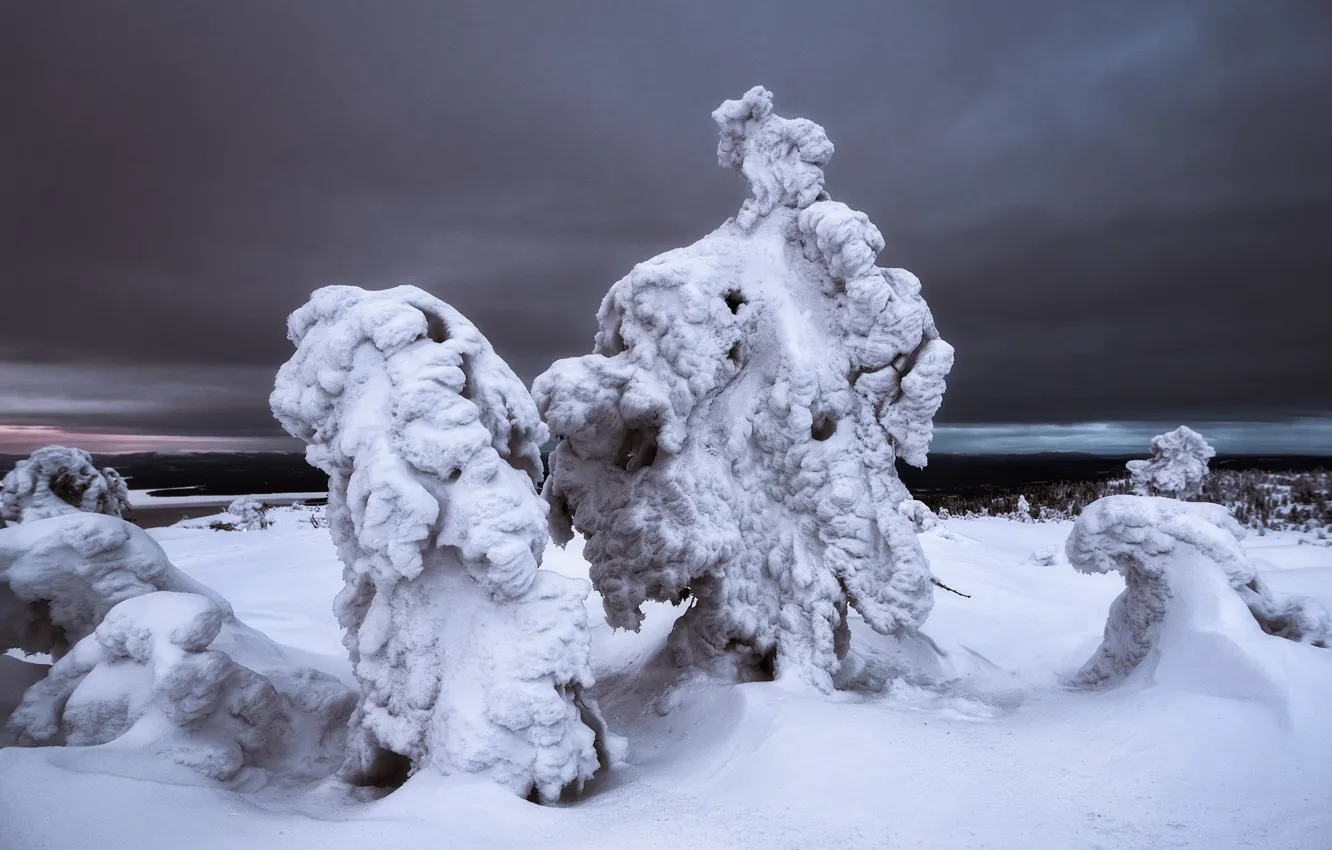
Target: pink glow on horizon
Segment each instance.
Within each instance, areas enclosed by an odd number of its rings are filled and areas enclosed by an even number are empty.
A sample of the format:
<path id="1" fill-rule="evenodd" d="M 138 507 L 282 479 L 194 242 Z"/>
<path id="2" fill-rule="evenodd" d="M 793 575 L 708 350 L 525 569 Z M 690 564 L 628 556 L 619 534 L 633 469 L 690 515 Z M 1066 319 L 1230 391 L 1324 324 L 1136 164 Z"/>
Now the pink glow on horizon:
<path id="1" fill-rule="evenodd" d="M 42 425 L 0 425 L 0 454 L 27 454 L 40 447 L 55 444 L 78 448 L 97 454 L 120 454 L 138 452 L 209 451 L 299 451 L 301 447 L 294 439 L 279 437 L 234 437 L 133 434 L 87 431 Z"/>

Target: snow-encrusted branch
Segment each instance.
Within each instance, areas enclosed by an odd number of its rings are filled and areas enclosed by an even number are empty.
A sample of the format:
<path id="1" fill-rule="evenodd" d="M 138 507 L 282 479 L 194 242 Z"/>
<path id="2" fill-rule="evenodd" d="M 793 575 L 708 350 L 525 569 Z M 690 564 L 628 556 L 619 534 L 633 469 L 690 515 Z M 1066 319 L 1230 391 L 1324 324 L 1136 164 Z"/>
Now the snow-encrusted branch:
<path id="1" fill-rule="evenodd" d="M 1191 616 L 1180 612 L 1241 601 L 1265 633 L 1325 648 L 1332 639 L 1332 620 L 1322 606 L 1311 600 L 1279 594 L 1264 583 L 1239 542 L 1244 532 L 1223 506 L 1153 497 L 1109 496 L 1091 504 L 1079 517 L 1065 546 L 1072 567 L 1084 573 L 1120 572 L 1127 588 L 1111 605 L 1102 645 L 1076 676 L 1082 684 L 1097 684 L 1122 678 L 1157 653 L 1163 630 L 1170 619 Z"/>
<path id="2" fill-rule="evenodd" d="M 598 314 L 599 327 L 592 355 L 559 361 L 533 383 L 537 405 L 559 443 L 544 494 L 552 505 L 552 532 L 563 541 L 575 528 L 589 537 L 585 550 L 611 626 L 638 629 L 645 600 L 698 600 L 678 622 L 670 642 L 680 665 L 703 664 L 726 656 L 740 663 L 742 676 L 773 666 L 826 691 L 848 647 L 848 606 L 885 634 L 919 627 L 933 604 L 930 572 L 909 520 L 898 508 L 909 497 L 894 469 L 896 457 L 923 466 L 954 351 L 939 336 L 913 274 L 874 266 L 884 239 L 865 215 L 827 198 L 822 169 L 833 149 L 819 125 L 774 115 L 771 94 L 759 87 L 713 113 L 721 131 L 718 161 L 743 173 L 754 190 L 737 217 L 697 243 L 643 262 L 610 289 Z"/>
<path id="3" fill-rule="evenodd" d="M 86 451 L 58 446 L 48 446 L 35 451 L 26 459 L 18 462 L 0 483 L 0 518 L 13 524 L 81 511 L 120 517 L 129 508 L 128 491 L 123 477 L 112 467 L 96 470 L 90 455 Z"/>
<path id="4" fill-rule="evenodd" d="M 320 289 L 288 321 L 296 353 L 280 370 L 271 399 L 273 412 L 288 431 L 308 443 L 307 459 L 330 476 L 328 512 L 347 584 L 334 604 L 362 693 L 354 716 L 345 775 L 354 781 L 390 785 L 419 770 L 486 773 L 518 793 L 553 800 L 567 787 L 579 787 L 597 770 L 605 732 L 595 705 L 584 692 L 592 683 L 585 604 L 588 585 L 538 568 L 547 539 L 545 506 L 534 489 L 542 471 L 539 449 L 547 434 L 526 389 L 476 328 L 452 307 L 412 286 L 377 292 L 337 285 Z"/>

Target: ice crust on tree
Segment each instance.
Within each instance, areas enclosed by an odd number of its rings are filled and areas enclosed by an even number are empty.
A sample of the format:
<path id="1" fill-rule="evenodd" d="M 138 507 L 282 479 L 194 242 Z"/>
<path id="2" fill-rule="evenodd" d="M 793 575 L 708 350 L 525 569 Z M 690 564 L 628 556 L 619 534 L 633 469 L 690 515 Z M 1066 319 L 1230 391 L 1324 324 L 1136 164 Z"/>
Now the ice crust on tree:
<path id="1" fill-rule="evenodd" d="M 1164 494 L 1179 499 L 1191 499 L 1201 492 L 1203 482 L 1209 472 L 1208 461 L 1217 454 L 1201 435 L 1186 426 L 1181 426 L 1173 431 L 1156 436 L 1151 443 L 1152 456 L 1151 460 L 1133 460 L 1126 463 L 1135 492 L 1141 496 Z"/>
<path id="2" fill-rule="evenodd" d="M 242 497 L 231 502 L 227 509 L 227 513 L 236 518 L 238 527 L 244 530 L 260 530 L 268 528 L 271 523 L 267 516 L 267 506 L 258 500 L 251 497 Z"/>
<path id="3" fill-rule="evenodd" d="M 918 534 L 937 528 L 941 525 L 940 517 L 933 512 L 925 503 L 915 499 L 907 498 L 899 505 L 898 512 L 910 522 L 913 530 Z"/>
<path id="4" fill-rule="evenodd" d="M 585 550 L 611 626 L 637 630 L 645 600 L 692 601 L 672 633 L 670 644 L 680 666 L 737 665 L 741 676 L 773 669 L 827 691 L 848 648 L 848 606 L 883 634 L 915 630 L 932 607 L 931 574 L 909 519 L 898 511 L 909 495 L 895 473 L 895 459 L 923 466 L 954 350 L 940 338 L 915 275 L 874 265 L 885 241 L 865 215 L 828 198 L 822 170 L 834 149 L 819 125 L 774 115 L 771 94 L 759 86 L 712 113 L 721 133 L 717 160 L 745 176 L 754 192 L 735 218 L 694 244 L 647 260 L 613 285 L 600 307 L 593 354 L 557 362 L 533 384 L 538 407 L 559 442 L 544 493 L 551 505 L 552 532 L 562 543 L 576 529 L 588 537 Z"/>
<path id="5" fill-rule="evenodd" d="M 7 724 L 17 743 L 28 746 L 88 746 L 105 744 L 162 755 L 216 780 L 233 779 L 246 766 L 289 777 L 308 778 L 326 775 L 336 768 L 344 749 L 347 721 L 355 702 L 354 692 L 330 675 L 281 663 L 281 651 L 259 633 L 239 623 L 217 598 L 189 592 L 158 591 L 125 599 L 113 607 L 91 633 L 55 662 L 47 676 L 29 688 Z M 258 658 L 266 675 L 238 662 L 233 656 Z"/>
<path id="6" fill-rule="evenodd" d="M 27 458 L 18 462 L 0 484 L 0 518 L 10 523 L 25 522 L 80 511 L 98 513 L 119 517 L 129 508 L 128 491 L 123 477 L 113 468 L 96 469 L 91 456 L 86 451 L 58 446 L 48 446 L 35 451 Z"/>
<path id="7" fill-rule="evenodd" d="M 1271 635 L 1326 648 L 1332 640 L 1332 617 L 1314 600 L 1279 593 L 1265 584 L 1239 542 L 1245 532 L 1223 506 L 1156 497 L 1110 496 L 1094 502 L 1078 517 L 1065 548 L 1071 566 L 1083 573 L 1122 573 L 1126 589 L 1111 605 L 1101 646 L 1075 677 L 1082 684 L 1094 685 L 1118 681 L 1142 665 L 1160 662 L 1168 638 L 1177 646 L 1202 636 L 1213 643 L 1202 652 L 1220 657 L 1252 657 L 1252 646 Z"/>
<path id="8" fill-rule="evenodd" d="M 307 459 L 330 477 L 328 515 L 347 583 L 334 604 L 362 693 L 352 722 L 345 776 L 361 783 L 393 784 L 418 771 L 483 773 L 520 794 L 551 800 L 591 778 L 607 750 L 603 722 L 586 689 L 592 685 L 585 582 L 538 569 L 547 539 L 545 506 L 535 489 L 543 471 L 538 448 L 547 436 L 528 391 L 476 328 L 453 307 L 412 286 L 377 292 L 337 285 L 320 289 L 288 319 L 289 337 L 298 351 L 279 371 L 271 409 L 287 430 L 307 443 Z"/>
<path id="9" fill-rule="evenodd" d="M 230 608 L 220 596 L 173 567 L 159 544 L 142 529 L 117 517 L 93 513 L 72 512 L 44 519 L 34 519 L 0 530 L 0 651 L 16 648 L 29 653 L 48 653 L 57 658 L 93 631 L 112 608 L 126 599 L 158 591 L 179 591 L 204 595 L 230 614 Z"/>

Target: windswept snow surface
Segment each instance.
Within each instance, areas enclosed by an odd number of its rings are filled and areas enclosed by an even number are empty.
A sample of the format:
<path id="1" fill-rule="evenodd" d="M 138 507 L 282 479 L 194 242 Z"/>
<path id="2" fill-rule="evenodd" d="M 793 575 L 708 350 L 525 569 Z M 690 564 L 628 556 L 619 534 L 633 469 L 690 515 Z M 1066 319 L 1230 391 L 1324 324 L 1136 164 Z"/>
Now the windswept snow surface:
<path id="1" fill-rule="evenodd" d="M 987 518 L 949 521 L 920 537 L 937 576 L 972 599 L 941 592 L 923 632 L 945 652 L 943 660 L 875 633 L 853 615 L 854 640 L 900 662 L 911 675 L 877 695 L 849 691 L 815 697 L 770 681 L 727 686 L 679 676 L 668 658 L 665 639 L 682 608 L 649 602 L 640 635 L 606 627 L 597 595 L 588 600 L 597 695 L 615 730 L 629 737 L 628 762 L 595 779 L 583 800 L 569 806 L 536 807 L 489 783 L 421 774 L 384 799 L 364 803 L 336 782 L 301 791 L 268 787 L 242 795 L 157 759 L 107 761 L 101 748 L 0 749 L 0 847 L 7 848 L 350 848 L 380 847 L 891 848 L 1324 848 L 1332 845 L 1332 652 L 1264 635 L 1286 657 L 1267 673 L 1286 696 L 1282 701 L 1218 692 L 1206 677 L 1136 678 L 1111 691 L 1075 691 L 1061 685 L 1100 645 L 1107 609 L 1125 585 L 1119 575 L 1081 575 L 1066 563 L 1034 564 L 1033 551 L 1061 552 L 1072 523 L 1023 523 Z M 261 534 L 178 528 L 152 530 L 176 566 L 227 596 L 240 617 L 282 642 L 308 651 L 307 662 L 351 678 L 329 601 L 341 586 L 336 552 L 311 509 L 275 509 L 274 527 Z M 1242 541 L 1269 587 L 1332 604 L 1332 549 L 1298 544 L 1302 535 L 1280 531 Z M 548 549 L 544 566 L 571 576 L 587 576 L 578 538 L 566 550 Z"/>

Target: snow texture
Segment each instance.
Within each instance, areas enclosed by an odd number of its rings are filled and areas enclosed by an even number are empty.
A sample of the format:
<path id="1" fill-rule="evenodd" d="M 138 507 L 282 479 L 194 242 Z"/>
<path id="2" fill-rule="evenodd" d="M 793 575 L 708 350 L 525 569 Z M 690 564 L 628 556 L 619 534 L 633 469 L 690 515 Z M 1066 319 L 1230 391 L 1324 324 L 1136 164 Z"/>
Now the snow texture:
<path id="1" fill-rule="evenodd" d="M 1160 652 L 1162 634 L 1172 619 L 1193 622 L 1210 618 L 1222 624 L 1208 626 L 1242 642 L 1246 626 L 1225 621 L 1225 607 L 1240 599 L 1251 615 L 1247 630 L 1256 622 L 1264 633 L 1325 648 L 1332 639 L 1332 618 L 1317 601 L 1282 594 L 1267 586 L 1239 542 L 1245 531 L 1222 506 L 1155 497 L 1111 496 L 1090 504 L 1076 522 L 1065 546 L 1069 563 L 1081 573 L 1122 573 L 1127 587 L 1111 605 L 1101 646 L 1075 677 L 1080 684 L 1095 685 L 1119 680 Z M 1222 611 L 1200 617 L 1198 611 Z"/>
<path id="2" fill-rule="evenodd" d="M 1154 437 L 1151 444 L 1152 456 L 1151 460 L 1133 460 L 1126 463 L 1136 493 L 1141 496 L 1164 494 L 1179 499 L 1189 499 L 1197 496 L 1208 473 L 1208 461 L 1217 454 L 1201 435 L 1185 426 L 1180 426 L 1176 430 Z"/>
<path id="3" fill-rule="evenodd" d="M 111 609 L 123 600 L 157 591 L 179 591 L 205 595 L 226 612 L 230 609 L 222 598 L 175 568 L 155 540 L 140 528 L 117 517 L 93 513 L 72 512 L 44 519 L 34 519 L 0 530 L 0 651 L 16 648 L 29 653 L 48 653 L 58 658 L 93 631 Z"/>
<path id="4" fill-rule="evenodd" d="M 309 669 L 282 670 L 271 678 L 238 663 L 227 653 L 211 646 L 227 626 L 255 636 L 213 598 L 195 593 L 160 591 L 129 598 L 113 607 L 96 629 L 53 665 L 46 677 L 29 688 L 8 722 L 8 730 L 20 746 L 91 746 L 117 741 L 120 747 L 160 754 L 216 780 L 230 780 L 247 766 L 278 774 L 306 777 L 326 775 L 336 767 L 346 737 L 346 722 L 355 702 L 353 693 L 333 677 Z"/>
<path id="5" fill-rule="evenodd" d="M 545 505 L 535 490 L 542 471 L 539 449 L 547 434 L 526 389 L 473 325 L 450 306 L 409 285 L 377 293 L 340 285 L 321 289 L 289 319 L 289 336 L 298 351 L 279 371 L 270 405 L 285 428 L 308 444 L 307 459 L 330 476 L 328 517 L 344 570 L 345 587 L 334 603 L 362 695 L 352 722 L 345 776 L 355 782 L 393 786 L 417 771 L 486 774 L 518 793 L 553 801 L 566 789 L 579 789 L 609 756 L 600 713 L 585 691 L 592 685 L 585 601 L 589 585 L 538 568 L 547 538 Z"/>
<path id="6" fill-rule="evenodd" d="M 33 452 L 27 459 L 19 461 L 0 483 L 0 518 L 10 523 L 26 522 L 79 511 L 99 513 L 119 517 L 129 508 L 128 492 L 124 479 L 113 467 L 96 470 L 90 455 L 86 451 L 58 446 L 47 446 Z"/>
<path id="7" fill-rule="evenodd" d="M 242 497 L 231 502 L 226 512 L 237 519 L 237 527 L 243 530 L 260 530 L 268 528 L 270 524 L 267 514 L 268 507 L 259 500 L 249 497 Z"/>
<path id="8" fill-rule="evenodd" d="M 910 496 L 895 473 L 895 458 L 923 466 L 954 350 L 939 337 L 916 278 L 907 271 L 874 266 L 885 241 L 865 215 L 830 199 L 823 189 L 823 167 L 834 149 L 818 124 L 773 115 L 771 93 L 756 87 L 712 113 L 721 131 L 718 162 L 743 173 L 754 192 L 737 216 L 700 241 L 641 263 L 612 287 L 601 305 L 593 354 L 559 361 L 533 383 L 538 409 L 560 442 L 551 457 L 551 475 L 545 487 L 555 539 L 565 542 L 575 528 L 587 536 L 587 556 L 611 626 L 639 630 L 644 602 L 693 599 L 670 640 L 677 663 L 747 677 L 773 674 L 828 691 L 848 647 L 848 605 L 884 634 L 915 630 L 933 606 L 930 570 L 909 521 L 898 508 Z"/>

